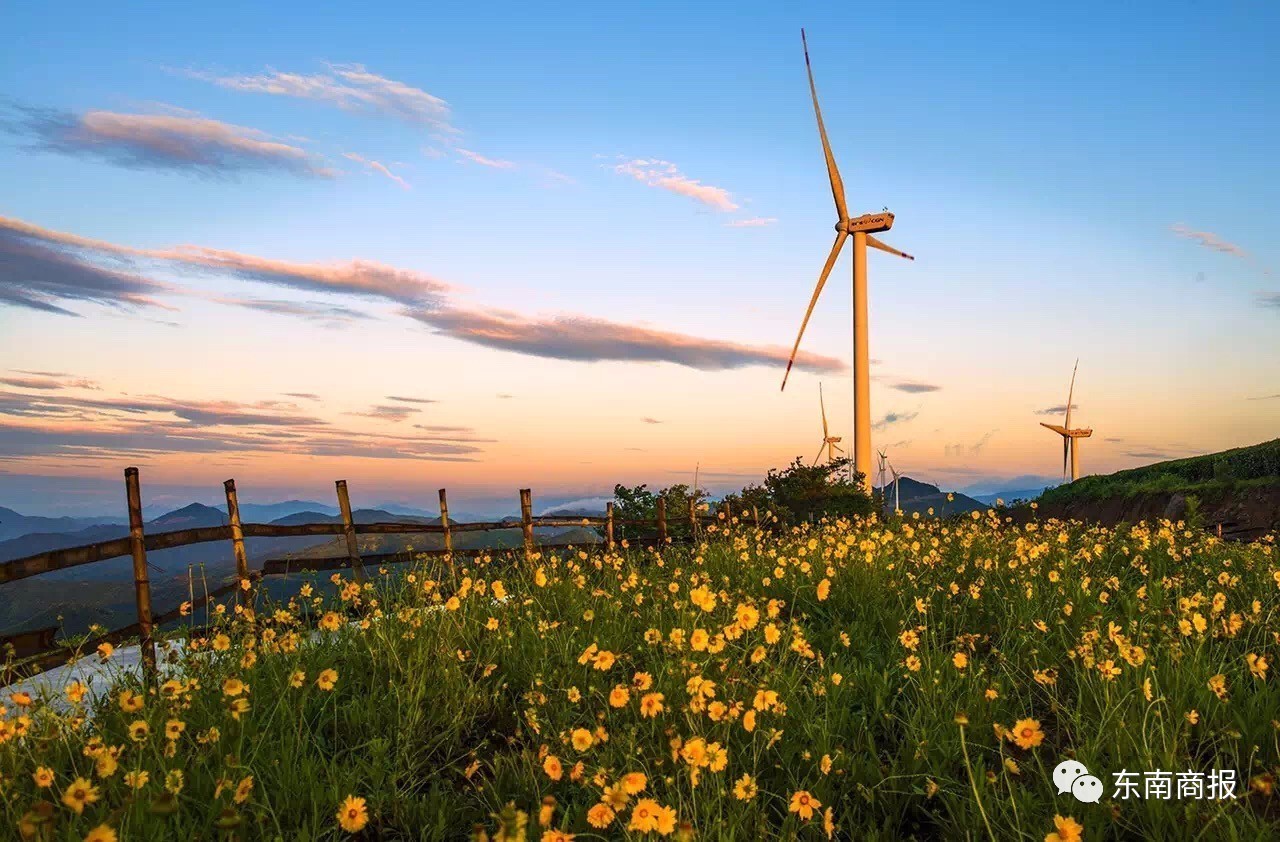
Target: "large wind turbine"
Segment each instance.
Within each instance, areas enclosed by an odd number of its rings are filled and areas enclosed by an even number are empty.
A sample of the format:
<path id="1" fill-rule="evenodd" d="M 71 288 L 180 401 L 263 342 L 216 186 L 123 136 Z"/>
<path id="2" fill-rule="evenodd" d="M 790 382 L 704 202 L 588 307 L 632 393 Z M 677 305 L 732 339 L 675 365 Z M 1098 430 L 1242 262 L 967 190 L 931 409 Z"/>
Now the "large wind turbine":
<path id="1" fill-rule="evenodd" d="M 844 187 L 827 136 L 821 114 L 803 29 L 802 40 L 812 100 L 838 218 L 835 228 L 837 233 L 833 247 L 822 270 L 792 350 L 782 385 L 784 389 L 804 332 L 819 297 L 846 240 L 852 235 L 853 255 L 854 413 L 854 469 L 862 474 L 864 489 L 868 495 L 872 492 L 871 432 L 867 286 L 866 247 L 870 246 L 910 260 L 914 257 L 889 246 L 874 237 L 873 233 L 888 230 L 892 227 L 894 215 L 886 210 L 879 213 L 867 214 L 851 219 L 848 215 Z"/>
<path id="2" fill-rule="evenodd" d="M 1063 437 L 1063 473 L 1065 479 L 1068 469 L 1068 458 L 1070 466 L 1070 481 L 1074 482 L 1079 477 L 1077 448 L 1075 443 L 1077 439 L 1090 437 L 1093 432 L 1092 428 L 1071 429 L 1071 416 L 1074 385 L 1078 363 L 1077 359 L 1073 371 L 1065 415 L 1064 425 L 1057 425 L 1041 422 L 1041 426 L 1048 428 Z"/>
<path id="3" fill-rule="evenodd" d="M 820 382 L 820 403 L 823 431 L 823 442 L 814 461 L 815 466 L 821 457 L 824 448 L 826 449 L 828 463 L 835 460 L 834 452 L 845 453 L 837 444 L 842 441 L 842 437 L 830 435 L 827 419 L 825 413 L 825 405 L 822 393 L 822 386 Z"/>

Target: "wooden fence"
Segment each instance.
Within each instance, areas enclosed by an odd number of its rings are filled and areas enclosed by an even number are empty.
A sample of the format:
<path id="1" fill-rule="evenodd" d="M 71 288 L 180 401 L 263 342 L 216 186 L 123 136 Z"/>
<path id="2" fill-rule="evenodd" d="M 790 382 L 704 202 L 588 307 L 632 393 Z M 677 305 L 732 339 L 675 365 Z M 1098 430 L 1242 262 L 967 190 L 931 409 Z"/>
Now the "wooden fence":
<path id="1" fill-rule="evenodd" d="M 37 575 L 126 556 L 132 559 L 137 623 L 86 640 L 78 649 L 91 652 L 102 643 L 114 644 L 138 637 L 145 676 L 153 679 L 156 669 L 154 627 L 186 616 L 182 608 L 153 617 L 147 552 L 211 542 L 230 541 L 237 580 L 210 592 L 186 607 L 187 613 L 234 592 L 241 601 L 250 595 L 254 583 L 263 577 L 291 572 L 351 569 L 356 580 L 365 580 L 365 562 L 374 563 L 410 560 L 407 552 L 360 554 L 358 535 L 441 534 L 444 549 L 413 552 L 412 556 L 452 557 L 491 554 L 495 549 L 454 549 L 453 540 L 456 533 L 512 529 L 518 524 L 507 521 L 456 523 L 449 518 L 446 489 L 439 489 L 440 524 L 389 522 L 355 523 L 346 480 L 335 481 L 340 522 L 295 524 L 242 523 L 235 480 L 224 482 L 228 524 L 148 534 L 144 530 L 139 470 L 131 466 L 124 471 L 129 523 L 129 536 L 93 544 L 44 552 L 0 563 L 0 585 Z M 674 542 L 665 499 L 659 496 L 655 519 L 615 519 L 613 503 L 608 502 L 604 517 L 534 516 L 531 489 L 520 489 L 519 496 L 523 554 L 529 559 L 539 548 L 550 549 L 575 545 L 535 542 L 535 527 L 600 527 L 605 548 L 613 551 L 617 527 L 638 526 L 657 528 L 654 537 L 661 546 Z M 0 687 L 19 677 L 41 672 L 65 662 L 71 653 L 54 643 L 55 627 L 0 637 Z M 259 570 L 250 570 L 244 540 L 253 537 L 303 537 L 344 536 L 345 555 L 312 559 L 266 559 Z M 705 522 L 722 516 L 730 522 L 733 513 L 724 505 L 718 515 L 704 514 L 691 499 L 687 519 L 689 539 L 701 536 Z"/>

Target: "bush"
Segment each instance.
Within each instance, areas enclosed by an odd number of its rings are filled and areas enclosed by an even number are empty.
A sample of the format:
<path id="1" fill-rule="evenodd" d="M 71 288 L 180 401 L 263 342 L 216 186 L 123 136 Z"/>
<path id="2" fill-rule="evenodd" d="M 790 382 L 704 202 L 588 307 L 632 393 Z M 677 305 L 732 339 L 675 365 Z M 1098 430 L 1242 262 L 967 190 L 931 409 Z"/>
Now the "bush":
<path id="1" fill-rule="evenodd" d="M 850 472 L 851 459 L 843 458 L 819 465 L 806 465 L 798 458 L 784 470 L 770 469 L 762 486 L 750 486 L 728 499 L 735 508 L 754 509 L 763 517 L 769 511 L 781 523 L 791 525 L 828 518 L 848 518 L 871 515 L 877 508 L 873 499 L 862 490 L 862 473 Z"/>

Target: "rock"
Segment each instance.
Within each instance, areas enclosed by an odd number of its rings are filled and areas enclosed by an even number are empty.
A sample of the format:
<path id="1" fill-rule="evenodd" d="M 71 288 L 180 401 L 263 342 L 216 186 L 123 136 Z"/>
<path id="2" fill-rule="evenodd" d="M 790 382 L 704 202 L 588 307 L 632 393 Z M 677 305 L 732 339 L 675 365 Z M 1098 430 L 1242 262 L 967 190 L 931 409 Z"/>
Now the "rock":
<path id="1" fill-rule="evenodd" d="M 1187 510 L 1187 504 L 1185 496 L 1179 493 L 1176 493 L 1171 496 L 1162 513 L 1162 517 L 1175 521 L 1184 518 Z"/>

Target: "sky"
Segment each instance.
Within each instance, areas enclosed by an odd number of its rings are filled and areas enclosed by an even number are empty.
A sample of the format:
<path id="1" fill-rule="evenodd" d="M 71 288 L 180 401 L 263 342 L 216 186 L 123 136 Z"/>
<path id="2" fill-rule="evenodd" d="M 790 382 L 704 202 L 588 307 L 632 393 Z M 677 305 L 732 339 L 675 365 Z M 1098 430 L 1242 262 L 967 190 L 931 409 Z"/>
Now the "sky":
<path id="1" fill-rule="evenodd" d="M 891 208 L 897 222 L 882 238 L 917 260 L 869 254 L 873 444 L 908 476 L 975 493 L 1051 483 L 1061 476 L 1061 441 L 1037 422 L 1060 422 L 1073 365 L 1079 359 L 1072 423 L 1096 430 L 1080 449 L 1082 473 L 1098 473 L 1268 440 L 1280 429 L 1280 168 L 1273 148 L 1280 123 L 1280 7 L 1266 2 L 1083 4 L 874 4 L 840 16 L 818 3 L 493 4 L 406 4 L 319 10 L 310 3 L 67 4 L 55 19 L 31 4 L 7 8 L 0 62 L 0 503 L 30 514 L 114 511 L 124 466 L 141 467 L 145 495 L 178 497 L 235 476 L 243 500 L 330 499 L 335 478 L 348 479 L 355 503 L 392 500 L 432 507 L 438 487 L 463 500 L 504 499 L 529 486 L 538 500 L 606 495 L 615 484 L 691 482 L 723 494 L 819 448 L 819 382 L 834 432 L 852 442 L 850 258 L 846 252 L 822 295 L 786 391 L 779 390 L 787 356 L 832 239 L 835 216 L 807 88 L 799 32 L 805 26 L 827 127 L 854 214 Z"/>

